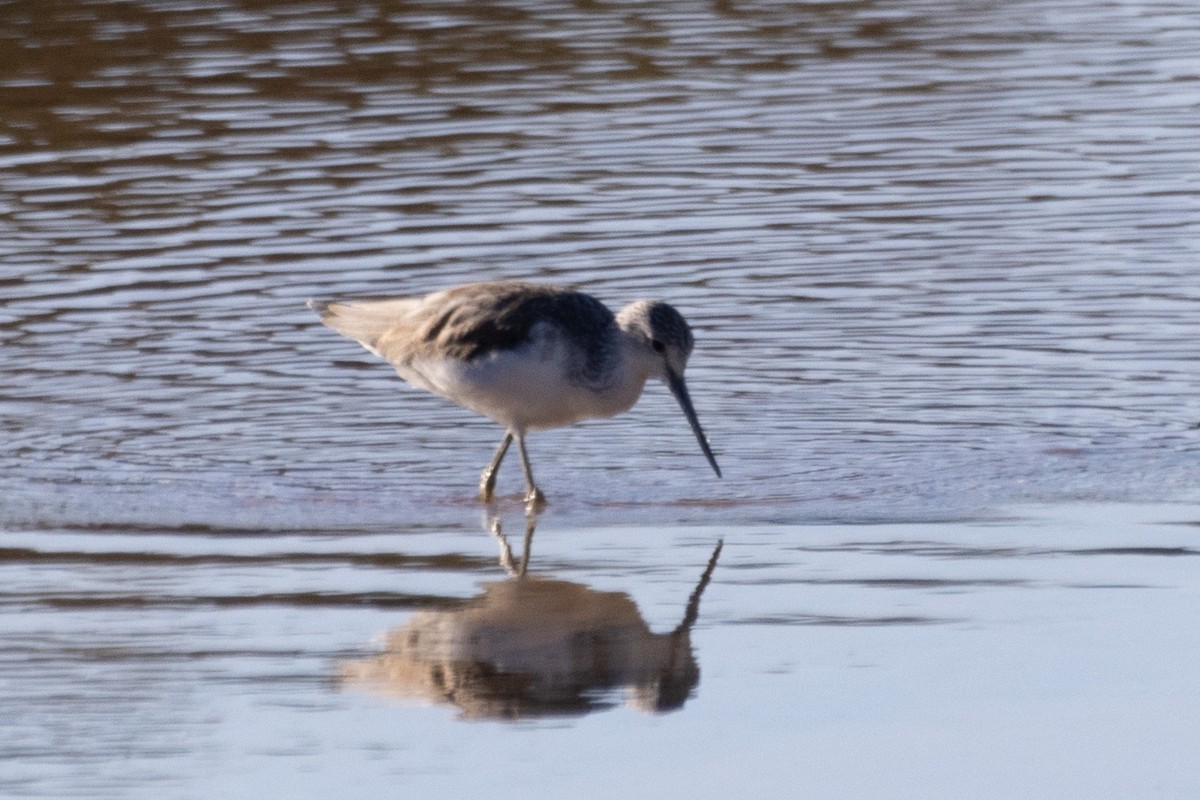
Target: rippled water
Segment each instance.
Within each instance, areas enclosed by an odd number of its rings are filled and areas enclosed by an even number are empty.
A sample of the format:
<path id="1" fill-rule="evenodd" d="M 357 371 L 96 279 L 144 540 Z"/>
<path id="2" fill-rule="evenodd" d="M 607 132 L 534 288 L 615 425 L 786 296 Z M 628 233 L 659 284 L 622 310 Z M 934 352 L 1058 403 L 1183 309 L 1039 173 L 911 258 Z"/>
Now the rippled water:
<path id="1" fill-rule="evenodd" d="M 168 521 L 273 523 L 286 508 L 321 515 L 332 489 L 352 495 L 331 516 L 372 523 L 467 496 L 498 432 L 443 403 L 402 389 L 388 369 L 317 327 L 301 301 L 310 296 L 413 293 L 484 276 L 547 279 L 580 285 L 615 305 L 645 294 L 675 301 L 700 330 L 693 389 L 729 479 L 711 484 L 673 405 L 661 390 L 627 418 L 534 438 L 534 457 L 565 478 L 547 487 L 565 506 L 717 498 L 745 516 L 838 514 L 847 499 L 868 514 L 922 494 L 918 509 L 969 494 L 972 503 L 1023 497 L 1193 492 L 1199 403 L 1196 383 L 1200 178 L 1193 140 L 1200 89 L 1194 17 L 1185 6 L 936 3 L 791 5 L 756 9 L 517 6 L 447 9 L 441 6 L 33 5 L 5 5 L 3 190 L 5 480 L 12 520 L 162 521 L 162 498 L 171 498 Z M 132 494 L 119 510 L 105 507 L 115 489 Z"/>
<path id="2" fill-rule="evenodd" d="M 210 796 L 212 774 L 236 797 L 264 775 L 293 774 L 300 795 L 360 773 L 380 795 L 387 775 L 434 792 L 479 788 L 478 768 L 517 778 L 494 754 L 461 763 L 446 753 L 509 745 L 551 785 L 575 791 L 585 748 L 637 791 L 696 796 L 715 765 L 771 794 L 783 746 L 843 759 L 803 764 L 821 796 L 893 793 L 844 752 L 883 752 L 873 766 L 911 777 L 903 796 L 1010 796 L 1003 781 L 963 782 L 1020 760 L 1022 796 L 1079 796 L 1062 788 L 1123 748 L 1142 759 L 1122 775 L 1191 795 L 1200 782 L 1168 735 L 1197 715 L 1190 684 L 1194 529 L 1200 486 L 1200 314 L 1199 22 L 1191 2 L 1075 2 L 558 3 L 0 2 L 0 570 L 5 705 L 21 709 L 0 747 L 6 796 Z M 449 650 L 412 658 L 406 636 L 479 624 L 533 600 L 508 583 L 472 493 L 501 432 L 490 423 L 402 385 L 385 365 L 320 326 L 302 302 L 313 296 L 414 294 L 469 280 L 503 277 L 572 283 L 617 306 L 643 295 L 671 300 L 698 332 L 688 381 L 726 477 L 713 479 L 669 393 L 656 385 L 628 415 L 531 437 L 531 454 L 551 503 L 533 545 L 533 577 L 564 592 L 555 603 L 612 608 L 586 656 L 626 665 L 572 673 L 584 707 L 656 707 L 648 674 L 690 697 L 677 715 L 590 714 L 516 729 L 462 726 L 444 705 L 422 710 L 344 678 L 386 668 L 428 681 Z M 718 538 L 726 541 L 693 625 L 680 623 Z M 914 773 L 918 742 L 940 756 L 940 781 Z M 1095 709 L 1112 702 L 1125 733 L 1104 735 Z M 637 756 L 667 737 L 678 743 L 657 765 Z M 518 492 L 519 472 L 508 464 L 500 491 Z M 1029 769 L 1039 743 L 1060 760 Z M 1074 751 L 1072 724 L 1093 732 Z"/>

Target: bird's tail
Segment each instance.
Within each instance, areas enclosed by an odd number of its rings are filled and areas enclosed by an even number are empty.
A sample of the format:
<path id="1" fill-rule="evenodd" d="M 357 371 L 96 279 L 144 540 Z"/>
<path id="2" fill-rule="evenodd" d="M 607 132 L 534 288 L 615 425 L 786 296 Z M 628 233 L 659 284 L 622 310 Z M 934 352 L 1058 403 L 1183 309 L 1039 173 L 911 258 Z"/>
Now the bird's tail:
<path id="1" fill-rule="evenodd" d="M 404 324 L 410 311 L 416 306 L 418 301 L 408 298 L 386 300 L 341 302 L 309 300 L 307 306 L 320 315 L 322 323 L 343 335 L 356 340 L 373 353 L 380 355 L 377 346 L 381 337 L 389 331 Z"/>

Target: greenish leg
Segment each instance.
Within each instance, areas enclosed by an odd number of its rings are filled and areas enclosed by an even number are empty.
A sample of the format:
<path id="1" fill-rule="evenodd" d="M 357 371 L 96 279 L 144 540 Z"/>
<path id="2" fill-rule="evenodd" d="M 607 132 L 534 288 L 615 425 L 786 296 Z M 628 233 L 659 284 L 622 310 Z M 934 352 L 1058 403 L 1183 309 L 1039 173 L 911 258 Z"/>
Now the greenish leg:
<path id="1" fill-rule="evenodd" d="M 516 436 L 526 484 L 526 495 L 525 500 L 528 512 L 540 511 L 546 504 L 545 496 L 536 486 L 532 474 L 525 444 L 523 432 L 518 432 Z"/>
<path id="2" fill-rule="evenodd" d="M 493 499 L 497 473 L 499 467 L 513 439 L 513 432 L 507 432 L 489 465 L 482 473 L 480 483 L 480 497 L 485 503 Z"/>

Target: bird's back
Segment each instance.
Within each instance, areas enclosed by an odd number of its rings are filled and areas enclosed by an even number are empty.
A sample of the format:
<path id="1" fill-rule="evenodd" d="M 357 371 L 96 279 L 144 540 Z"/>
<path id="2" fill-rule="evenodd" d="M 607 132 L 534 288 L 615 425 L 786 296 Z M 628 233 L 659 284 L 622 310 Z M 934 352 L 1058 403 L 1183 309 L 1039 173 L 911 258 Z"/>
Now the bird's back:
<path id="1" fill-rule="evenodd" d="M 398 366 L 410 364 L 414 359 L 449 359 L 468 362 L 497 351 L 513 349 L 528 341 L 536 324 L 553 324 L 584 354 L 583 373 L 601 372 L 611 351 L 610 342 L 615 330 L 615 317 L 607 307 L 589 295 L 557 287 L 513 282 L 487 282 L 465 285 L 416 298 L 309 304 L 322 315 L 322 322 Z"/>

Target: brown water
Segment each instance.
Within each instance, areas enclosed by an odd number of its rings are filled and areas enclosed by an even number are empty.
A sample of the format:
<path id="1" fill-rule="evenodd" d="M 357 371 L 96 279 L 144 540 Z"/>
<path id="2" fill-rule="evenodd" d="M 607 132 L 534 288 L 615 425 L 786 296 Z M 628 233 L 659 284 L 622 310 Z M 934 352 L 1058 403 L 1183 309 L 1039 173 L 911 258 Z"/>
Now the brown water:
<path id="1" fill-rule="evenodd" d="M 1199 17 L 1187 2 L 624 3 L 0 3 L 0 702 L 12 712 L 0 731 L 0 795 L 24 797 L 327 796 L 354 781 L 361 795 L 515 795 L 535 785 L 574 796 L 727 794 L 920 797 L 1191 797 L 1200 785 L 1189 746 L 1200 706 L 1193 686 L 1200 433 L 1200 96 Z M 506 277 L 572 283 L 616 306 L 643 295 L 671 300 L 697 328 L 689 383 L 726 478 L 714 480 L 667 391 L 655 386 L 630 414 L 532 437 L 531 454 L 551 504 L 532 543 L 531 580 L 513 583 L 472 492 L 501 432 L 445 402 L 402 387 L 388 368 L 316 324 L 305 298 L 416 293 L 469 280 Z M 504 524 L 519 560 L 521 514 L 505 502 Z M 700 580 L 719 539 L 725 544 L 701 598 Z M 506 464 L 500 491 L 519 491 L 519 471 Z"/>

